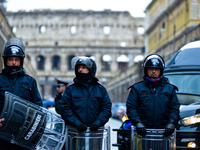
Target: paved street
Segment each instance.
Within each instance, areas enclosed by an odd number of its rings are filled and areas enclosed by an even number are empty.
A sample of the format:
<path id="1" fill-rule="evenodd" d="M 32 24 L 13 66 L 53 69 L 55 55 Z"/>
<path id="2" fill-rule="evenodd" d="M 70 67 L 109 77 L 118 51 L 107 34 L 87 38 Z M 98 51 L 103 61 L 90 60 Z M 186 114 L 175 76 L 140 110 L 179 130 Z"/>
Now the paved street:
<path id="1" fill-rule="evenodd" d="M 112 145 L 113 143 L 117 143 L 117 139 L 116 135 L 117 137 L 117 132 L 116 131 L 112 131 L 112 129 L 117 128 L 119 128 L 120 127 L 122 122 L 119 120 L 111 118 L 107 124 L 105 125 L 109 125 L 111 128 L 111 150 L 118 150 L 118 148 L 117 147 L 113 147 Z"/>

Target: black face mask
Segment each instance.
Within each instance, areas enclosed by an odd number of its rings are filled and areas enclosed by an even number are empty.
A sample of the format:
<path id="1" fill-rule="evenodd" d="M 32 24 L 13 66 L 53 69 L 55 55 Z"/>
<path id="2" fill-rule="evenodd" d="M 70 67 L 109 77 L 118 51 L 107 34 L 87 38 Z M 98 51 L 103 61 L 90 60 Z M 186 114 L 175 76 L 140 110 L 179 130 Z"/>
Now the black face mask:
<path id="1" fill-rule="evenodd" d="M 20 66 L 7 66 L 4 68 L 12 71 L 13 69 L 17 69 L 15 70 L 18 71 L 22 69 L 22 67 Z"/>
<path id="2" fill-rule="evenodd" d="M 2 70 L 2 73 L 8 75 L 15 75 L 13 74 L 22 75 L 24 74 L 23 68 L 20 66 L 6 66 L 5 69 Z M 16 71 L 11 70 L 13 69 L 16 69 Z"/>
<path id="3" fill-rule="evenodd" d="M 87 73 L 81 73 L 77 72 L 76 74 L 76 78 L 80 81 L 82 82 L 86 82 L 90 80 L 91 78 L 91 77 L 90 73 L 85 74 Z"/>

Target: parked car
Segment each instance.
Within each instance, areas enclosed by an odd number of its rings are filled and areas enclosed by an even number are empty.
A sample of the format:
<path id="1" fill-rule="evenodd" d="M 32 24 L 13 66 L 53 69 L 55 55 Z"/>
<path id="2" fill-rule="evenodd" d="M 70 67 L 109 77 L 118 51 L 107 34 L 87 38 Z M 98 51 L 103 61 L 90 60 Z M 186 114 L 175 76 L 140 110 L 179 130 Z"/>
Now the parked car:
<path id="1" fill-rule="evenodd" d="M 200 91 L 200 41 L 195 41 L 187 44 L 180 49 L 169 61 L 166 65 L 164 72 L 164 76 L 168 78 L 170 83 L 176 85 L 178 88 L 177 95 L 181 104 L 180 113 L 180 119 L 177 127 L 176 134 L 176 149 L 187 149 L 191 148 L 196 149 L 200 149 Z M 120 129 L 112 129 L 117 132 L 117 143 L 112 145 L 117 147 L 121 150 L 126 150 L 130 149 L 130 141 L 131 136 L 130 127 L 130 123 L 126 120 L 122 125 Z M 125 123 L 129 123 L 126 127 Z"/>
<path id="2" fill-rule="evenodd" d="M 177 86 L 179 90 L 177 91 L 177 95 L 182 106 L 184 107 L 181 107 L 180 112 L 180 119 L 179 124 L 177 130 L 177 148 L 190 147 L 198 149 L 200 149 L 200 103 L 199 105 L 200 97 L 200 41 L 196 41 L 187 44 L 180 49 L 170 60 L 166 65 L 165 71 L 164 74 L 169 80 L 169 82 Z M 187 104 L 191 104 L 186 106 L 183 106 Z"/>
<path id="3" fill-rule="evenodd" d="M 164 72 L 164 76 L 166 76 L 169 80 L 169 82 L 177 86 L 179 90 L 178 90 L 177 94 L 179 98 L 181 104 L 190 104 L 200 100 L 199 96 L 200 96 L 200 69 L 200 41 L 196 41 L 187 44 L 180 49 L 170 60 L 166 65 L 166 67 Z"/>
<path id="4" fill-rule="evenodd" d="M 193 148 L 200 149 L 200 112 L 200 102 L 196 102 L 182 107 L 180 110 L 180 115 L 181 119 L 179 121 L 177 129 L 177 137 L 176 139 L 177 147 L 181 149 L 183 147 L 189 147 Z"/>

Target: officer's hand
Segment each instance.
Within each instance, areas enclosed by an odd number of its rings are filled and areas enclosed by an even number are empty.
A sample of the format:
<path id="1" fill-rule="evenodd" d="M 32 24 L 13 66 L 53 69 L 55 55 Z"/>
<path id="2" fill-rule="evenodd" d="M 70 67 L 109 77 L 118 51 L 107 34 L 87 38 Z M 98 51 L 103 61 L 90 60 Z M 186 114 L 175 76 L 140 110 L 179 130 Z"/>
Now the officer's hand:
<path id="1" fill-rule="evenodd" d="M 2 122 L 6 119 L 3 118 L 1 119 L 0 120 L 0 128 L 2 126 Z"/>
<path id="2" fill-rule="evenodd" d="M 81 123 L 78 127 L 78 132 L 83 132 L 87 130 L 87 126 L 85 124 Z"/>
<path id="3" fill-rule="evenodd" d="M 136 128 L 138 135 L 145 136 L 146 134 L 146 129 L 143 123 L 139 122 L 136 124 Z"/>
<path id="4" fill-rule="evenodd" d="M 166 125 L 165 129 L 164 136 L 167 136 L 165 137 L 172 135 L 173 131 L 174 133 L 175 127 L 174 121 L 168 121 L 170 122 Z"/>
<path id="5" fill-rule="evenodd" d="M 93 131 L 97 131 L 99 127 L 99 125 L 94 123 L 92 125 L 91 123 L 90 130 Z"/>

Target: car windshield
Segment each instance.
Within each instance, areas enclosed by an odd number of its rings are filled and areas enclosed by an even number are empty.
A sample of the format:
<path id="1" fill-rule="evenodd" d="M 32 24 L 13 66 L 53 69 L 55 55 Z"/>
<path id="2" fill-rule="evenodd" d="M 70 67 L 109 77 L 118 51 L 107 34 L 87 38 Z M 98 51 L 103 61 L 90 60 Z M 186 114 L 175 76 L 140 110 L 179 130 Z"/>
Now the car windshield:
<path id="1" fill-rule="evenodd" d="M 200 101 L 200 75 L 198 74 L 168 74 L 166 75 L 165 75 L 169 80 L 170 83 L 178 87 L 179 91 L 178 89 L 177 94 L 181 104 L 188 104 L 193 103 L 197 101 Z"/>
<path id="2" fill-rule="evenodd" d="M 166 76 L 169 80 L 170 83 L 178 87 L 178 89 L 179 89 L 177 93 L 184 93 L 200 95 L 200 75 L 198 74 L 194 75 L 196 74 L 174 74 L 172 75 L 166 75 Z"/>

